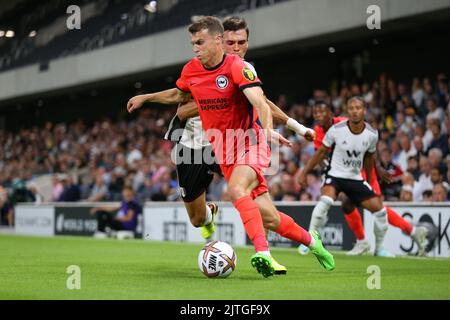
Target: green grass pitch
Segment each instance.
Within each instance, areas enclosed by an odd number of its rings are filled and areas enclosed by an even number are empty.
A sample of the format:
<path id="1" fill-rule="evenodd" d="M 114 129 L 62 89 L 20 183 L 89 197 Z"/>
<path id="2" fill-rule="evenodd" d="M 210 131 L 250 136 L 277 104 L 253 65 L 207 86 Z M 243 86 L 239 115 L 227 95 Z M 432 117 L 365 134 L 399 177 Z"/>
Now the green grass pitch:
<path id="1" fill-rule="evenodd" d="M 62 237 L 47 238 L 0 235 L 0 299 L 197 299 L 375 299 L 450 299 L 450 259 L 414 258 L 376 258 L 372 256 L 350 257 L 335 253 L 336 269 L 329 273 L 321 268 L 314 256 L 300 256 L 295 249 L 272 249 L 273 256 L 288 268 L 288 275 L 264 279 L 250 267 L 251 248 L 235 247 L 237 255 L 237 268 L 228 279 L 208 279 L 197 268 L 197 256 L 202 244 L 165 243 L 136 240 L 100 240 L 88 238 Z M 70 275 L 65 271 L 69 265 L 78 265 L 81 270 L 81 290 L 68 290 L 65 283 Z M 367 285 L 369 265 L 378 265 L 381 271 L 381 289 L 368 290 Z"/>

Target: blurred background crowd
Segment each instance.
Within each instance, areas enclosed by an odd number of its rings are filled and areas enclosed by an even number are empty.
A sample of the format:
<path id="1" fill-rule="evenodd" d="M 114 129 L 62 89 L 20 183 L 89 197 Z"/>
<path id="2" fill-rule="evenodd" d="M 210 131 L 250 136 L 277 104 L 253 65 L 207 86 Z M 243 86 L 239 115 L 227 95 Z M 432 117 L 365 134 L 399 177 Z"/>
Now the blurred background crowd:
<path id="1" fill-rule="evenodd" d="M 101 118 L 89 123 L 82 120 L 65 123 L 48 122 L 40 127 L 36 126 L 16 132 L 0 130 L 0 205 L 3 224 L 12 223 L 12 208 L 15 203 L 24 201 L 40 203 L 44 201 L 120 201 L 122 188 L 126 185 L 132 186 L 140 202 L 151 201 L 180 201 L 175 168 L 170 156 L 173 143 L 162 139 L 176 108 L 146 105 L 135 119 L 117 121 L 107 118 Z M 408 82 L 398 82 L 383 73 L 373 82 L 343 83 L 325 90 L 314 89 L 309 100 L 293 101 L 287 96 L 282 94 L 272 100 L 290 116 L 307 126 L 313 127 L 312 107 L 317 100 L 325 100 L 333 107 L 335 115 L 345 115 L 347 99 L 358 94 L 364 98 L 368 107 L 366 121 L 379 131 L 378 158 L 382 166 L 395 176 L 392 184 L 381 184 L 384 199 L 389 201 L 444 202 L 449 200 L 450 166 L 450 104 L 449 81 L 446 74 L 440 73 L 432 77 L 412 79 Z M 318 199 L 322 182 L 320 169 L 308 176 L 308 187 L 303 190 L 297 182 L 297 175 L 314 153 L 313 145 L 281 126 L 277 126 L 280 131 L 293 142 L 292 148 L 283 147 L 280 151 L 280 168 L 277 174 L 267 177 L 272 198 L 278 201 L 314 201 Z M 209 200 L 228 200 L 224 178 L 216 174 L 207 194 Z M 43 176 L 51 177 L 51 196 L 44 196 L 38 179 Z"/>

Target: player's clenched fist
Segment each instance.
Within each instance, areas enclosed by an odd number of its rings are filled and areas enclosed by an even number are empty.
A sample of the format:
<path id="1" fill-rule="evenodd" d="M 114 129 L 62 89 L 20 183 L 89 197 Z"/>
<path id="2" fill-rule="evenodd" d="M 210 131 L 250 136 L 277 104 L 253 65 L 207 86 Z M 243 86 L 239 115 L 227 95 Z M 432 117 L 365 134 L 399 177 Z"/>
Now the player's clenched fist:
<path id="1" fill-rule="evenodd" d="M 130 114 L 131 113 L 135 110 L 141 108 L 144 103 L 145 103 L 147 99 L 146 95 L 138 95 L 133 97 L 128 101 L 127 106 L 127 110 Z"/>
<path id="2" fill-rule="evenodd" d="M 308 129 L 305 134 L 304 137 L 306 140 L 311 142 L 315 140 L 316 136 L 316 134 L 314 130 L 310 129 Z"/>

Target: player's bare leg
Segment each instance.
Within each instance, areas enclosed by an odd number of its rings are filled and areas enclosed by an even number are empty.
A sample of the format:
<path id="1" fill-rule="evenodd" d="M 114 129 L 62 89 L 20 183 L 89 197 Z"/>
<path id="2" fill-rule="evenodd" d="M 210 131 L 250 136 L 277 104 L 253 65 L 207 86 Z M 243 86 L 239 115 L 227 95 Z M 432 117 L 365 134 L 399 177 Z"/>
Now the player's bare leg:
<path id="1" fill-rule="evenodd" d="M 217 205 L 213 203 L 206 203 L 206 194 L 204 191 L 201 195 L 194 200 L 190 202 L 184 202 L 187 211 L 192 225 L 197 228 L 201 228 L 201 235 L 206 239 L 212 238 L 211 237 L 214 232 L 214 220 L 217 213 Z"/>
<path id="2" fill-rule="evenodd" d="M 206 203 L 206 197 L 205 193 L 202 193 L 201 195 L 194 200 L 190 202 L 184 202 L 186 208 L 192 225 L 197 228 L 198 228 L 204 225 L 204 223 L 208 220 L 207 216 Z"/>
<path id="3" fill-rule="evenodd" d="M 235 207 L 239 212 L 246 231 L 255 248 L 256 254 L 251 259 L 252 266 L 265 277 L 273 275 L 274 273 L 273 261 L 270 255 L 269 247 L 266 236 L 260 211 L 256 203 L 251 197 L 251 192 L 255 186 L 255 182 L 258 183 L 256 172 L 250 166 L 244 165 L 239 165 L 234 168 L 232 173 L 228 182 L 228 192 L 232 200 Z"/>
<path id="4" fill-rule="evenodd" d="M 373 213 L 374 220 L 374 224 L 375 246 L 375 255 L 378 256 L 391 257 L 395 257 L 385 249 L 384 250 L 383 244 L 384 238 L 388 228 L 388 225 L 386 208 L 384 207 L 380 197 L 376 196 L 361 202 L 361 206 L 366 209 Z"/>
<path id="5" fill-rule="evenodd" d="M 343 196 L 342 203 L 342 209 L 344 213 L 344 216 L 350 229 L 355 235 L 357 241 L 352 249 L 345 254 L 350 255 L 362 255 L 370 251 L 370 246 L 369 242 L 365 239 L 365 235 L 363 223 L 359 212 L 357 208 L 354 204 L 348 197 L 343 194 L 340 195 Z"/>

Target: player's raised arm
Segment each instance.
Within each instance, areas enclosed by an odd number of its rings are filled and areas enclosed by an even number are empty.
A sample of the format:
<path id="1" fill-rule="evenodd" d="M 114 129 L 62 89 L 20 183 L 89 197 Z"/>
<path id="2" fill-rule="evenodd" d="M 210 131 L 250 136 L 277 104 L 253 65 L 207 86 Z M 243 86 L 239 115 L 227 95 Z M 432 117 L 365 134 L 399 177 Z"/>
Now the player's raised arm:
<path id="1" fill-rule="evenodd" d="M 199 113 L 197 105 L 195 101 L 191 100 L 186 103 L 180 104 L 177 109 L 177 116 L 183 121 L 193 117 L 199 116 Z"/>
<path id="2" fill-rule="evenodd" d="M 275 131 L 273 129 L 272 113 L 269 105 L 267 104 L 266 99 L 262 90 L 260 86 L 252 86 L 244 89 L 243 92 L 249 101 L 256 109 L 263 128 L 265 129 L 269 140 L 276 141 L 283 145 L 291 146 L 293 144 L 291 142 Z"/>
<path id="3" fill-rule="evenodd" d="M 271 108 L 272 114 L 274 121 L 284 124 L 287 128 L 295 132 L 309 141 L 314 141 L 315 137 L 315 133 L 313 129 L 308 128 L 304 126 L 294 119 L 290 117 L 281 110 L 276 104 L 271 101 L 266 97 L 266 101 Z"/>
<path id="4" fill-rule="evenodd" d="M 308 173 L 312 171 L 319 163 L 321 163 L 328 151 L 328 147 L 327 147 L 322 144 L 320 148 L 314 153 L 313 157 L 309 160 L 305 166 L 305 167 L 301 172 L 298 178 L 298 183 L 304 187 L 308 186 L 307 185 L 307 180 L 306 178 Z"/>
<path id="5" fill-rule="evenodd" d="M 154 93 L 147 94 L 134 96 L 128 101 L 127 105 L 127 109 L 129 113 L 130 113 L 137 109 L 141 108 L 143 104 L 148 102 L 152 103 L 169 104 L 175 104 L 180 103 L 187 102 L 191 97 L 190 93 L 184 92 L 176 88 L 170 89 Z"/>
<path id="6" fill-rule="evenodd" d="M 249 87 L 244 89 L 243 92 L 249 101 L 256 109 L 263 128 L 266 129 L 273 129 L 273 125 L 271 108 L 267 103 L 262 89 L 258 86 Z"/>

